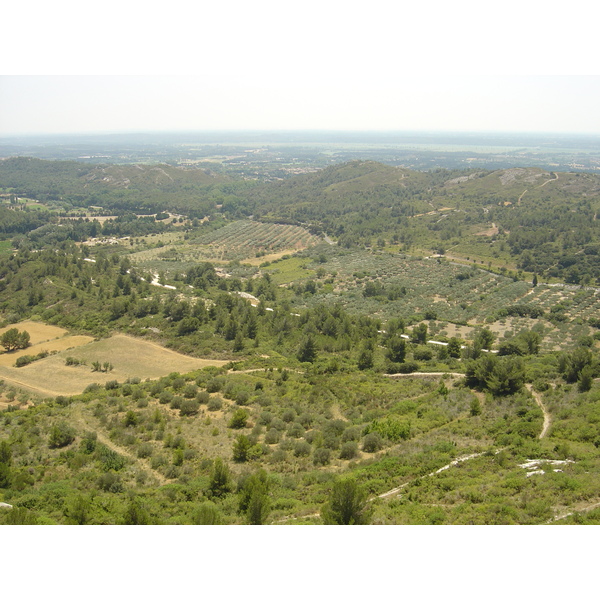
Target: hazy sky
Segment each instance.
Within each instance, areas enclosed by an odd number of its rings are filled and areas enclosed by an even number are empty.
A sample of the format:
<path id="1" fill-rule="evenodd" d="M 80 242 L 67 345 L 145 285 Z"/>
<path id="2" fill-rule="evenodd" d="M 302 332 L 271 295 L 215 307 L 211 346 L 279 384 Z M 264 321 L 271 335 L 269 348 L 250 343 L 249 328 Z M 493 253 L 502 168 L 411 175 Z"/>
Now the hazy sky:
<path id="1" fill-rule="evenodd" d="M 61 1 L 37 5 L 35 23 L 27 19 L 27 36 L 18 26 L 3 37 L 4 56 L 0 60 L 0 134 L 239 129 L 301 129 L 511 131 L 600 133 L 600 78 L 593 20 L 585 12 L 590 3 L 573 0 L 569 4 L 520 0 L 485 4 L 469 1 L 419 3 L 419 7 L 377 0 L 359 4 L 325 0 L 288 4 L 268 0 L 219 2 L 218 6 L 154 5 L 110 0 L 81 13 L 80 3 Z M 25 21 L 34 9 L 29 6 L 7 8 L 14 22 Z"/>

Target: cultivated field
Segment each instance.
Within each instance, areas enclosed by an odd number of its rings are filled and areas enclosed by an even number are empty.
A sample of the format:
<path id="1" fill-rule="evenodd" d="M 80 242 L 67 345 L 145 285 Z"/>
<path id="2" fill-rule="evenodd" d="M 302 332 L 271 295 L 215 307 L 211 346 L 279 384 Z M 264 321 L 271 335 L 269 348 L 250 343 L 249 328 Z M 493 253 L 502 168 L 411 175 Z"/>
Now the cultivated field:
<path id="1" fill-rule="evenodd" d="M 17 368 L 0 363 L 0 378 L 8 383 L 45 396 L 70 395 L 81 393 L 88 385 L 95 383 L 103 385 L 110 380 L 123 382 L 129 378 L 152 379 L 167 375 L 173 372 L 187 372 L 211 365 L 222 366 L 226 361 L 200 359 L 186 356 L 147 341 L 134 338 L 118 333 L 110 338 L 97 341 L 87 338 L 87 342 L 77 346 L 75 342 L 81 342 L 88 336 L 67 336 L 61 339 L 67 346 L 57 353 L 23 367 Z M 96 361 L 102 364 L 106 362 L 113 364 L 113 370 L 105 373 L 91 371 L 91 364 Z M 41 351 L 42 345 L 35 345 L 18 354 L 36 354 Z M 78 366 L 66 366 L 65 361 L 68 356 L 85 363 Z M 18 353 L 10 353 L 10 365 L 13 365 Z"/>
<path id="2" fill-rule="evenodd" d="M 0 328 L 0 336 L 10 329 L 15 328 L 19 330 L 19 332 L 25 331 L 29 332 L 31 345 L 35 345 L 41 342 L 52 340 L 68 335 L 69 333 L 66 329 L 36 321 L 23 321 L 16 324 Z"/>
<path id="3" fill-rule="evenodd" d="M 236 260 L 255 266 L 267 261 L 276 260 L 287 254 L 291 254 L 318 244 L 321 240 L 306 230 L 298 226 L 264 223 L 249 221 L 238 221 L 213 231 L 184 241 L 183 236 L 176 234 L 164 234 L 160 236 L 150 236 L 144 239 L 149 243 L 163 242 L 161 247 L 141 249 L 130 256 L 131 260 L 143 268 L 155 271 L 183 271 L 193 266 L 199 262 L 208 261 L 215 263 L 225 263 Z"/>

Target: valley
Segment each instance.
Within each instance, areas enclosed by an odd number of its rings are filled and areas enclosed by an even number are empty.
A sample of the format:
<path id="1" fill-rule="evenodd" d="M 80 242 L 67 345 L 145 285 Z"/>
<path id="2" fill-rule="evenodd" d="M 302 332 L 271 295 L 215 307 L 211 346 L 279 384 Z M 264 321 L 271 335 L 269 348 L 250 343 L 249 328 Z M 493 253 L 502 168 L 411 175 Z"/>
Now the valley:
<path id="1" fill-rule="evenodd" d="M 315 524 L 344 522 L 336 508 L 336 494 L 345 494 L 357 507 L 352 524 L 533 524 L 596 523 L 600 517 L 600 227 L 595 217 L 600 207 L 600 176 L 592 172 L 549 172 L 537 167 L 418 171 L 365 160 L 348 162 L 272 181 L 253 181 L 195 167 L 112 165 L 11 158 L 0 162 L 0 398 L 0 499 L 14 508 L 0 511 L 0 523 L 81 524 Z"/>

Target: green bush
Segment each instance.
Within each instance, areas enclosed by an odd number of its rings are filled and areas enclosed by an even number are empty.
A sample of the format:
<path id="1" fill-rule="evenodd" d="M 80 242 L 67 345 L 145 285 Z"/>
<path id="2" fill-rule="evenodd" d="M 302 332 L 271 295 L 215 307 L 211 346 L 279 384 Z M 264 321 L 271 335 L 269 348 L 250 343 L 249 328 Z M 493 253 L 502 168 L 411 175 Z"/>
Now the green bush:
<path id="1" fill-rule="evenodd" d="M 382 449 L 384 444 L 382 438 L 377 432 L 373 432 L 366 435 L 363 440 L 363 451 L 370 453 L 376 452 Z"/>
<path id="2" fill-rule="evenodd" d="M 18 357 L 15 362 L 15 367 L 19 368 L 27 365 L 30 364 L 36 360 L 36 357 L 32 355 L 25 355 Z"/>
<path id="3" fill-rule="evenodd" d="M 153 445 L 149 443 L 143 443 L 138 447 L 137 454 L 138 458 L 149 458 L 152 456 L 154 449 Z"/>
<path id="4" fill-rule="evenodd" d="M 196 525 L 220 525 L 222 522 L 222 517 L 220 512 L 215 504 L 211 502 L 203 502 L 192 515 L 192 523 Z"/>
<path id="5" fill-rule="evenodd" d="M 248 414 L 245 410 L 241 409 L 237 409 L 232 416 L 228 424 L 229 428 L 237 429 L 241 429 L 245 427 L 248 419 Z"/>
<path id="6" fill-rule="evenodd" d="M 321 447 L 322 448 L 318 448 L 314 451 L 313 458 L 313 463 L 318 466 L 324 466 L 330 463 L 331 457 L 331 452 L 329 449 Z"/>
<path id="7" fill-rule="evenodd" d="M 201 404 L 206 404 L 208 403 L 210 399 L 210 395 L 208 392 L 204 391 L 199 391 L 196 396 L 196 400 Z"/>
<path id="8" fill-rule="evenodd" d="M 299 438 L 303 436 L 305 432 L 305 431 L 301 424 L 299 423 L 292 423 L 288 429 L 287 434 L 290 437 L 295 438 Z"/>
<path id="9" fill-rule="evenodd" d="M 195 400 L 183 400 L 181 404 L 180 411 L 180 416 L 189 416 L 197 414 L 199 409 L 199 401 Z"/>
<path id="10" fill-rule="evenodd" d="M 265 437 L 264 439 L 266 444 L 274 444 L 279 443 L 281 439 L 281 435 L 280 432 L 275 429 L 272 428 L 266 432 Z"/>
<path id="11" fill-rule="evenodd" d="M 172 400 L 174 396 L 173 395 L 170 391 L 166 390 L 162 392 L 159 395 L 158 399 L 160 404 L 169 404 Z"/>
<path id="12" fill-rule="evenodd" d="M 311 452 L 311 446 L 305 441 L 297 441 L 293 447 L 293 452 L 295 457 L 300 457 L 309 456 Z"/>
<path id="13" fill-rule="evenodd" d="M 321 513 L 325 524 L 346 525 L 356 525 L 367 524 L 370 519 L 370 513 L 367 503 L 367 495 L 365 491 L 360 488 L 354 479 L 340 479 L 335 482 L 328 502 L 324 507 Z"/>
<path id="14" fill-rule="evenodd" d="M 212 397 L 211 397 L 208 403 L 207 408 L 209 411 L 217 411 L 221 409 L 223 405 L 223 402 L 221 398 L 214 396 Z"/>
<path id="15" fill-rule="evenodd" d="M 52 427 L 50 431 L 49 442 L 49 448 L 61 448 L 70 445 L 75 439 L 76 433 L 75 429 L 70 426 L 65 422 L 60 422 Z"/>
<path id="16" fill-rule="evenodd" d="M 356 442 L 347 442 L 341 445 L 340 452 L 340 458 L 346 460 L 350 460 L 354 458 L 358 455 L 358 446 Z"/>
<path id="17" fill-rule="evenodd" d="M 198 389 L 196 385 L 192 384 L 189 384 L 184 387 L 183 394 L 184 398 L 189 399 L 195 398 L 198 392 Z"/>
<path id="18" fill-rule="evenodd" d="M 106 491 L 112 493 L 119 493 L 123 491 L 123 484 L 118 474 L 110 471 L 103 474 L 99 477 L 97 481 L 97 485 L 101 490 Z"/>

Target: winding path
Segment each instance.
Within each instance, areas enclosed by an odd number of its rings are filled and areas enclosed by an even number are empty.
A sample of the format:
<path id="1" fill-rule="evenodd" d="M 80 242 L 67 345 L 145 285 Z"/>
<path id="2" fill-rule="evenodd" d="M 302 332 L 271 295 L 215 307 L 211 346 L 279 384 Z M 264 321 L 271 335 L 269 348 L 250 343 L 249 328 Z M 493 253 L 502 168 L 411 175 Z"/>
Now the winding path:
<path id="1" fill-rule="evenodd" d="M 544 420 L 542 430 L 538 437 L 540 439 L 544 438 L 548 431 L 551 424 L 551 419 L 550 415 L 542 401 L 541 396 L 538 392 L 534 390 L 532 384 L 526 384 L 526 387 L 530 392 L 533 396 L 537 404 L 543 412 Z"/>
<path id="2" fill-rule="evenodd" d="M 72 415 L 74 420 L 82 429 L 96 433 L 98 441 L 105 445 L 118 454 L 123 455 L 132 460 L 135 465 L 142 470 L 158 481 L 161 486 L 166 484 L 170 481 L 162 475 L 154 470 L 141 459 L 131 453 L 127 450 L 117 445 L 111 440 L 96 428 L 92 427 L 86 420 L 83 414 L 80 406 L 75 406 Z"/>
<path id="3" fill-rule="evenodd" d="M 381 499 L 390 497 L 399 493 L 406 487 L 415 481 L 436 475 L 448 469 L 461 463 L 484 455 L 487 452 L 481 452 L 460 457 L 441 467 L 435 471 L 406 482 L 399 486 L 368 499 L 367 502 L 372 502 L 377 499 Z M 315 518 L 319 517 L 321 512 L 304 515 L 290 516 L 273 522 L 272 524 L 282 523 L 287 521 L 302 518 Z M 494 452 L 497 454 L 506 448 L 502 448 Z"/>
<path id="4" fill-rule="evenodd" d="M 571 516 L 578 513 L 583 513 L 588 512 L 596 508 L 600 507 L 600 502 L 594 502 L 594 503 L 587 505 L 582 506 L 578 509 L 574 509 L 572 512 L 568 512 L 562 513 L 558 515 L 547 521 L 547 525 L 557 521 L 562 520 Z"/>

